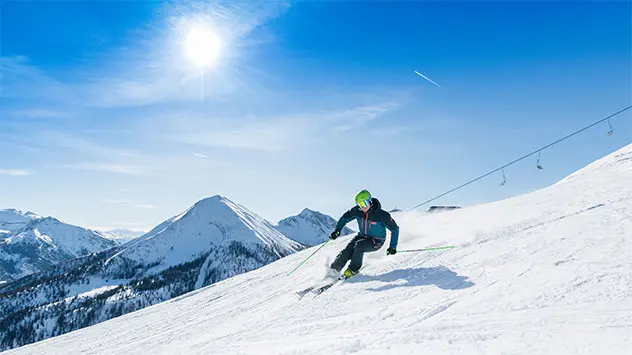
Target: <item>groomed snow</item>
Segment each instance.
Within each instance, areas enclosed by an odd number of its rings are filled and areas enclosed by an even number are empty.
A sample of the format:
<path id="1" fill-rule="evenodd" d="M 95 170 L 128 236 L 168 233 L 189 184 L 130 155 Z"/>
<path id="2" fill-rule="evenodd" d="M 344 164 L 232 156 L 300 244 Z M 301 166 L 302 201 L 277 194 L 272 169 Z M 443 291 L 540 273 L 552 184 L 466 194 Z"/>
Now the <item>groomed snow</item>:
<path id="1" fill-rule="evenodd" d="M 291 255 L 259 269 L 195 291 L 175 299 L 84 329 L 10 351 L 6 354 L 269 354 L 526 354 L 632 354 L 632 149 L 630 145 L 549 188 L 507 200 L 439 214 L 408 213 L 394 215 L 401 228 L 400 250 L 450 244 L 458 248 L 445 252 L 401 253 L 387 257 L 384 250 L 365 256 L 365 267 L 359 276 L 314 298 L 296 299 L 294 292 L 312 284 L 322 276 L 325 264 L 348 242 L 350 235 L 330 243 L 288 278 L 287 273 L 313 252 L 313 248 Z"/>

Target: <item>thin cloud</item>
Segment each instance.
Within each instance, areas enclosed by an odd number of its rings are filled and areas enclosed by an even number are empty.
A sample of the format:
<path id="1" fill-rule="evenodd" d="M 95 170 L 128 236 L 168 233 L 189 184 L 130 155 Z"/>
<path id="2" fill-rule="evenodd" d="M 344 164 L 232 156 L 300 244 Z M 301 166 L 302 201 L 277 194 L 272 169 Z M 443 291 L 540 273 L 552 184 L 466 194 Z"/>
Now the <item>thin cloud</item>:
<path id="1" fill-rule="evenodd" d="M 441 86 L 426 76 L 422 74 L 416 70 L 414 72 L 418 75 L 430 82 L 438 87 L 440 87 Z"/>
<path id="2" fill-rule="evenodd" d="M 340 131 L 348 131 L 364 125 L 376 119 L 394 109 L 397 105 L 392 102 L 387 102 L 380 105 L 361 106 L 341 112 L 332 116 L 337 121 L 335 122 L 342 122 L 333 128 Z"/>
<path id="3" fill-rule="evenodd" d="M 106 199 L 101 199 L 100 201 L 101 203 L 117 205 L 121 207 L 131 207 L 141 209 L 158 209 L 158 206 L 151 204 L 134 203 L 128 200 Z"/>
<path id="4" fill-rule="evenodd" d="M 414 126 L 407 126 L 397 125 L 395 126 L 383 127 L 379 129 L 374 130 L 367 132 L 370 135 L 377 137 L 383 137 L 381 138 L 397 136 L 403 134 L 414 132 L 419 130 L 419 128 Z"/>
<path id="5" fill-rule="evenodd" d="M 383 104 L 368 106 L 359 106 L 348 109 L 291 116 L 270 117 L 251 120 L 234 127 L 221 127 L 210 125 L 202 120 L 189 123 L 186 127 L 195 127 L 193 131 L 165 135 L 166 139 L 202 147 L 216 147 L 267 152 L 276 152 L 292 150 L 298 147 L 322 141 L 331 137 L 332 131 L 347 131 L 364 125 L 386 114 L 398 106 L 390 101 Z"/>
<path id="6" fill-rule="evenodd" d="M 158 207 L 152 204 L 137 204 L 133 206 L 140 209 L 158 209 Z"/>
<path id="7" fill-rule="evenodd" d="M 71 117 L 70 113 L 66 111 L 51 109 L 43 108 L 38 109 L 30 109 L 18 110 L 11 112 L 12 116 L 20 117 L 33 118 L 49 118 L 53 119 L 62 118 L 66 118 Z"/>
<path id="8" fill-rule="evenodd" d="M 209 159 L 209 157 L 208 156 L 203 154 L 193 152 L 195 153 L 192 154 L 203 159 Z"/>
<path id="9" fill-rule="evenodd" d="M 37 143 L 49 148 L 54 147 L 62 151 L 66 150 L 72 152 L 72 156 L 81 161 L 76 163 L 57 165 L 53 166 L 90 171 L 97 171 L 117 174 L 141 176 L 142 175 L 147 175 L 162 169 L 162 165 L 158 159 L 147 155 L 133 149 L 127 149 L 108 146 L 98 142 L 109 138 L 97 136 L 91 136 L 92 139 L 84 138 L 80 136 L 63 132 L 55 131 L 46 131 L 38 133 Z"/>
<path id="10" fill-rule="evenodd" d="M 158 169 L 153 166 L 131 165 L 127 165 L 111 163 L 81 163 L 79 164 L 71 164 L 63 165 L 63 167 L 82 170 L 93 171 L 97 171 L 117 174 L 132 175 L 140 176 L 141 175 L 146 175 Z"/>
<path id="11" fill-rule="evenodd" d="M 70 85 L 62 82 L 48 75 L 30 63 L 26 57 L 22 56 L 14 57 L 0 57 L 0 73 L 2 73 L 2 79 L 0 82 L 0 97 L 8 99 L 41 100 L 58 103 L 71 104 L 81 102 L 81 95 Z"/>
<path id="12" fill-rule="evenodd" d="M 26 170 L 16 169 L 0 169 L 0 175 L 17 176 L 21 176 L 32 175 L 32 172 Z"/>
<path id="13" fill-rule="evenodd" d="M 201 146 L 212 147 L 221 147 L 237 149 L 252 150 L 272 152 L 282 151 L 294 146 L 298 143 L 297 138 L 303 134 L 304 125 L 297 121 L 289 120 L 281 120 L 274 122 L 254 124 L 249 126 L 219 130 L 210 129 L 205 131 L 194 133 L 182 134 L 175 138 L 179 142 Z"/>
<path id="14" fill-rule="evenodd" d="M 107 204 L 112 204 L 119 205 L 128 204 L 131 202 L 127 200 L 105 199 L 101 199 L 100 202 Z"/>
<path id="15" fill-rule="evenodd" d="M 38 138 L 48 146 L 54 146 L 70 150 L 77 153 L 83 153 L 95 155 L 110 159 L 115 158 L 135 158 L 141 160 L 147 157 L 137 151 L 130 149 L 115 148 L 102 144 L 97 143 L 97 139 L 87 139 L 76 135 L 58 131 L 47 131 L 38 133 Z"/>

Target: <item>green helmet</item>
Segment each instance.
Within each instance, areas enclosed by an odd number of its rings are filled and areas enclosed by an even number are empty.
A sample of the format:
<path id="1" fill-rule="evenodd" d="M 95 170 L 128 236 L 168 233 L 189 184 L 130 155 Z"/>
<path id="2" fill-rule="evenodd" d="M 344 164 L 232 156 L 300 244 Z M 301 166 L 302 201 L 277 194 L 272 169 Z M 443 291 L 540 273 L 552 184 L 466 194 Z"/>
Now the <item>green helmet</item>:
<path id="1" fill-rule="evenodd" d="M 370 204 L 371 196 L 370 192 L 366 190 L 361 190 L 355 197 L 355 201 L 358 206 L 363 207 L 368 207 Z"/>

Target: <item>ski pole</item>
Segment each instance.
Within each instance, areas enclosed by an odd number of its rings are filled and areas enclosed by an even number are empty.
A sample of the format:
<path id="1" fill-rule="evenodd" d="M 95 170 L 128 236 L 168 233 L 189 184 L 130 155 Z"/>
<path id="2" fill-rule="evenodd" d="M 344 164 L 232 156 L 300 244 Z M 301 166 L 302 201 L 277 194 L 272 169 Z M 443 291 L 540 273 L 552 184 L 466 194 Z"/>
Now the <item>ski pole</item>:
<path id="1" fill-rule="evenodd" d="M 330 240 L 327 240 L 324 244 L 320 246 L 320 247 L 304 260 L 294 269 L 289 273 L 288 274 L 287 276 L 289 276 L 303 264 L 327 244 Z"/>
<path id="2" fill-rule="evenodd" d="M 415 252 L 424 251 L 437 250 L 446 249 L 457 248 L 454 246 L 443 246 L 441 247 L 436 247 L 419 249 L 407 250 L 397 250 L 397 253 L 404 252 Z"/>

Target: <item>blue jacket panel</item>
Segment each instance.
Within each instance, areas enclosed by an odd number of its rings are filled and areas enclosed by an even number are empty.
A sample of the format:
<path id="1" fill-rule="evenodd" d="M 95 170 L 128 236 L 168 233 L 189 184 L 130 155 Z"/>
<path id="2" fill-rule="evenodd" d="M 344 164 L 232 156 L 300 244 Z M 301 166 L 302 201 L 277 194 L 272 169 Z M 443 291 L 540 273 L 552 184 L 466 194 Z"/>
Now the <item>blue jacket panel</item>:
<path id="1" fill-rule="evenodd" d="M 357 221 L 360 235 L 374 238 L 384 240 L 386 239 L 386 229 L 390 230 L 391 233 L 390 248 L 396 248 L 398 243 L 399 233 L 399 227 L 388 212 L 381 209 L 381 204 L 376 198 L 372 198 L 371 203 L 371 208 L 365 213 L 357 206 L 356 206 L 344 213 L 337 223 L 336 230 L 341 231 L 343 227 L 354 219 Z"/>

